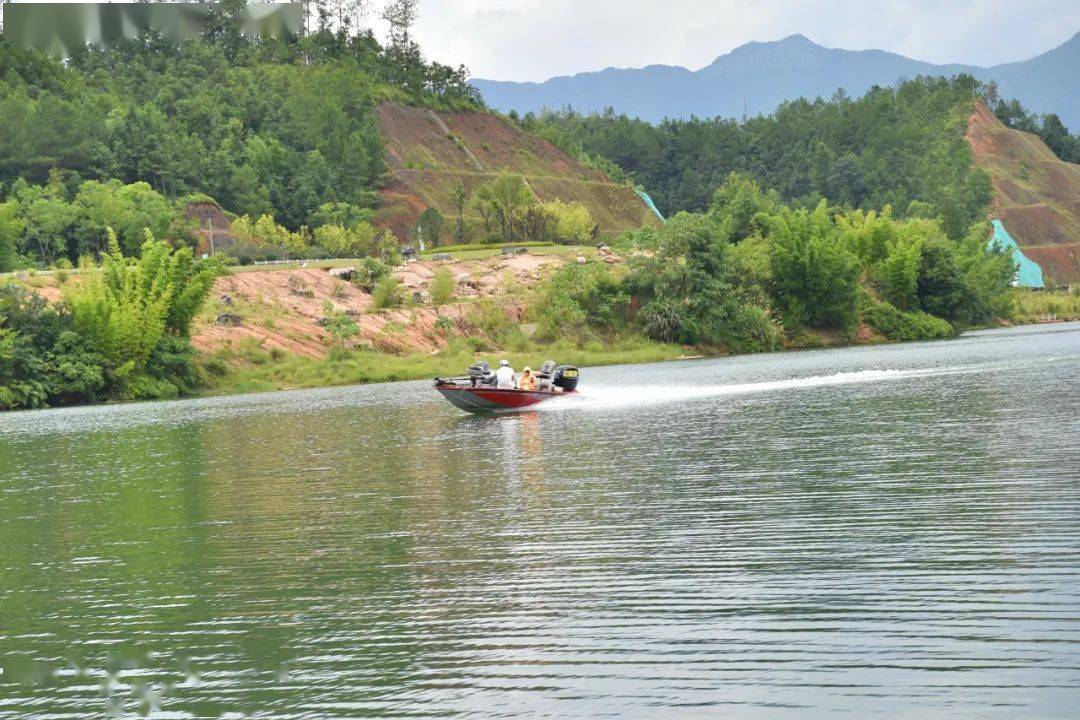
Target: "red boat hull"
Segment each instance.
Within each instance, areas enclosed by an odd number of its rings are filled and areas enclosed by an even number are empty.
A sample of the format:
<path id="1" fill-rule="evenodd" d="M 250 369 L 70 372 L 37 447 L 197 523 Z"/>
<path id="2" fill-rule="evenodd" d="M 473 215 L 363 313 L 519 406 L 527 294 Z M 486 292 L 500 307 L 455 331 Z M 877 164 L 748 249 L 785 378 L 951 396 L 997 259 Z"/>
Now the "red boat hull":
<path id="1" fill-rule="evenodd" d="M 531 391 L 512 389 L 502 389 L 487 387 L 472 387 L 449 385 L 442 385 L 435 387 L 445 398 L 458 408 L 474 413 L 513 412 L 525 409 L 556 397 L 564 396 L 571 393 L 556 393 L 544 391 Z"/>

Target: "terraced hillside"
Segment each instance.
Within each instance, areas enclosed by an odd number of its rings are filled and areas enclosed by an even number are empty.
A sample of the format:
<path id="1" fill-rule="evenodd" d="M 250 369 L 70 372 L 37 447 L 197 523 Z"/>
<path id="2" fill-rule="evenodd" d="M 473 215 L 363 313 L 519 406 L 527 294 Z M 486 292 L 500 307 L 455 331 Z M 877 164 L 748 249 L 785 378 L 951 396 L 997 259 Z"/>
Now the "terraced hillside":
<path id="1" fill-rule="evenodd" d="M 522 131 L 493 115 L 478 112 L 448 113 L 384 102 L 378 109 L 379 126 L 385 141 L 391 179 L 381 192 L 381 203 L 375 224 L 389 228 L 400 238 L 410 238 L 420 215 L 428 207 L 434 207 L 449 219 L 454 215 L 451 195 L 460 180 L 469 193 L 504 169 L 523 175 L 540 200 L 579 201 L 587 206 L 603 235 L 612 235 L 647 224 L 657 224 L 657 218 L 632 189 L 612 182 L 601 173 L 582 164 L 543 139 Z"/>
<path id="2" fill-rule="evenodd" d="M 1009 233 L 1023 249 L 1024 254 L 1040 265 L 1048 278 L 1059 283 L 1080 282 L 1080 165 L 1063 162 L 1035 135 L 1011 129 L 1002 124 L 984 104 L 978 102 L 968 124 L 968 137 L 976 164 L 986 170 L 992 178 L 995 198 L 991 216 L 1001 219 Z"/>

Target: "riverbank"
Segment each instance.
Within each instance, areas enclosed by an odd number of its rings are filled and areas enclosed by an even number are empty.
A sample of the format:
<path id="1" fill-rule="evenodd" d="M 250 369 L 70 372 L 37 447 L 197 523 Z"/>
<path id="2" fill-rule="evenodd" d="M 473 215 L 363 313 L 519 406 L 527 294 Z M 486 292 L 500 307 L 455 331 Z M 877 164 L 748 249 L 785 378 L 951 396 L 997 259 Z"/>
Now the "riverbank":
<path id="1" fill-rule="evenodd" d="M 211 396 L 428 379 L 438 376 L 459 375 L 478 358 L 493 362 L 506 357 L 515 368 L 536 367 L 549 358 L 583 367 L 597 367 L 740 355 L 721 348 L 703 348 L 660 343 L 636 335 L 621 335 L 602 341 L 591 341 L 582 345 L 566 342 L 546 344 L 532 342 L 513 348 L 492 348 L 477 351 L 464 337 L 451 341 L 446 349 L 432 354 L 415 353 L 398 355 L 362 348 L 321 358 L 284 354 L 250 346 L 231 353 L 203 358 L 203 367 L 209 382 L 198 395 Z M 783 352 L 893 344 L 899 344 L 863 326 L 855 334 L 823 331 L 807 332 L 778 351 Z M 1008 322 L 1006 326 L 1021 326 L 1080 321 L 1080 307 L 1061 317 L 1035 312 L 1050 307 L 1073 307 L 1068 296 L 1056 297 L 1048 293 L 1042 300 L 1025 302 L 1024 317 L 1032 317 L 1026 322 Z"/>
<path id="2" fill-rule="evenodd" d="M 684 359 L 690 356 L 692 351 L 677 345 L 662 344 L 630 336 L 615 339 L 604 345 L 590 343 L 583 347 L 562 343 L 550 345 L 531 344 L 527 347 L 512 350 L 498 349 L 477 352 L 464 341 L 454 342 L 445 350 L 433 355 L 413 354 L 400 356 L 362 349 L 322 359 L 294 355 L 288 356 L 262 351 L 250 351 L 222 365 L 213 358 L 204 360 L 204 369 L 211 382 L 200 395 L 221 395 L 413 380 L 460 375 L 480 357 L 494 363 L 505 357 L 518 369 L 528 366 L 539 367 L 547 358 L 583 367 L 636 364 Z"/>
<path id="3" fill-rule="evenodd" d="M 593 327 L 583 334 L 570 335 L 540 331 L 538 312 L 549 300 L 543 295 L 553 275 L 586 257 L 590 266 L 597 264 L 597 249 L 560 246 L 508 257 L 483 253 L 437 261 L 426 258 L 394 269 L 401 296 L 393 307 L 379 307 L 373 292 L 340 275 L 350 264 L 340 260 L 311 267 L 237 268 L 217 280 L 210 298 L 194 323 L 192 338 L 200 382 L 194 394 L 209 396 L 423 379 L 458 374 L 480 357 L 493 363 L 506 356 L 516 367 L 537 366 L 550 359 L 586 367 L 632 364 L 732 354 L 728 348 L 691 346 L 650 340 L 628 328 Z M 1019 324 L 1080 319 L 1080 294 L 1015 291 L 1012 318 Z M 851 332 L 810 330 L 783 339 L 783 350 L 869 345 L 892 342 L 865 322 Z M 52 301 L 61 301 L 63 278 L 41 275 L 23 279 L 23 285 Z M 431 291 L 438 275 L 449 277 L 453 288 L 449 298 L 434 300 Z M 624 272 L 621 259 L 609 255 L 604 258 L 617 273 Z M 77 274 L 65 282 L 81 283 Z"/>

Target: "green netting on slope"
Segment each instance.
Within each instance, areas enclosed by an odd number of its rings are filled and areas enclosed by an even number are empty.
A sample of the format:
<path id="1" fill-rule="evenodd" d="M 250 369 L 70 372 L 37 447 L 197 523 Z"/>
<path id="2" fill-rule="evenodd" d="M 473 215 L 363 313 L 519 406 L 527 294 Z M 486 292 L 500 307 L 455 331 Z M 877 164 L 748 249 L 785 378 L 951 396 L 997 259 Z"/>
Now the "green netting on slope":
<path id="1" fill-rule="evenodd" d="M 652 211 L 662 222 L 666 223 L 666 219 L 664 217 L 655 205 L 650 196 L 642 190 L 635 188 L 635 192 L 646 204 Z"/>
<path id="2" fill-rule="evenodd" d="M 1038 288 L 1044 288 L 1043 272 L 1040 266 L 1023 254 L 1021 249 L 1005 228 L 1001 221 L 996 219 L 992 221 L 994 233 L 988 244 L 988 249 L 999 247 L 1003 249 L 1011 249 L 1017 265 L 1017 274 L 1015 284 L 1025 287 Z"/>

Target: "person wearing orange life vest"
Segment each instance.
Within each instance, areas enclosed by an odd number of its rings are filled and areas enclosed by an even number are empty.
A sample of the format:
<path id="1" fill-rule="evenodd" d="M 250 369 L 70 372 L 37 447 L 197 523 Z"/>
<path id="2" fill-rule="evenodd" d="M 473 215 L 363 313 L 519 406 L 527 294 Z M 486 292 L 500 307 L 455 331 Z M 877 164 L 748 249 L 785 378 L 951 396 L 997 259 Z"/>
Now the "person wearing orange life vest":
<path id="1" fill-rule="evenodd" d="M 537 388 L 536 378 L 529 367 L 525 367 L 518 382 L 518 388 L 522 390 L 535 391 Z"/>

